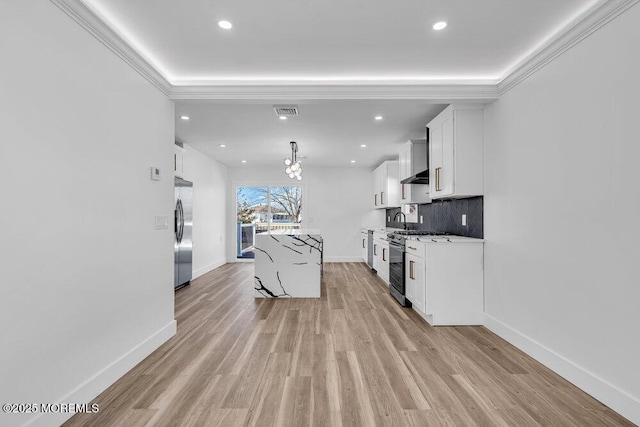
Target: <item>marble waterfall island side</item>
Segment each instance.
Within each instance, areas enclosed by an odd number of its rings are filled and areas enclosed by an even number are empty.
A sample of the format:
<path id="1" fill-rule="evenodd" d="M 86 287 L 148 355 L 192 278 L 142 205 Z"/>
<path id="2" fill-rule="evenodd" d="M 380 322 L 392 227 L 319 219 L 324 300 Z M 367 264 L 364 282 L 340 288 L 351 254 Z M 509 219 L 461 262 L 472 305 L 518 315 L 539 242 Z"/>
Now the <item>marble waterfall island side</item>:
<path id="1" fill-rule="evenodd" d="M 254 251 L 255 256 L 254 267 L 254 297 L 277 298 L 281 297 L 290 298 L 317 298 L 321 296 L 320 284 L 321 280 L 323 243 L 322 238 L 318 232 L 306 232 L 296 230 L 286 234 L 265 233 L 256 235 Z"/>

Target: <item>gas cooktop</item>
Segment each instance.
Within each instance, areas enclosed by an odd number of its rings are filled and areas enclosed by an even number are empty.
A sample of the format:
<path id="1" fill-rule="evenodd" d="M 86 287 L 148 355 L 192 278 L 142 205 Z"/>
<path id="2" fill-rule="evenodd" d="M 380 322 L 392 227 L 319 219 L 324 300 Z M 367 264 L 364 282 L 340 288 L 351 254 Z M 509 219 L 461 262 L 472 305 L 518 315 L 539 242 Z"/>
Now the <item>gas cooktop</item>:
<path id="1" fill-rule="evenodd" d="M 386 235 L 390 242 L 404 243 L 410 236 L 444 236 L 450 233 L 425 230 L 396 230 Z"/>
<path id="2" fill-rule="evenodd" d="M 431 231 L 427 230 L 399 230 L 395 231 L 395 229 L 392 234 L 395 234 L 405 236 L 409 235 L 414 236 L 437 236 L 448 235 L 448 233 L 444 232 Z"/>

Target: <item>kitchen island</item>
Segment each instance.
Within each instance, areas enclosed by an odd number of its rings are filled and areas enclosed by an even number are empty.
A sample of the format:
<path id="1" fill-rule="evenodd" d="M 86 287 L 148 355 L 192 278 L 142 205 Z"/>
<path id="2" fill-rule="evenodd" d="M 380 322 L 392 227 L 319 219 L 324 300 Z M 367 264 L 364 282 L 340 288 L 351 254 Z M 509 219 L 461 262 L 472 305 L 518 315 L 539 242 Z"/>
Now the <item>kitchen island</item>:
<path id="1" fill-rule="evenodd" d="M 318 230 L 297 230 L 277 230 L 270 232 L 256 235 L 254 251 L 255 256 L 254 269 L 254 296 L 258 298 L 319 298 L 321 294 L 320 287 L 323 257 L 323 240 Z"/>

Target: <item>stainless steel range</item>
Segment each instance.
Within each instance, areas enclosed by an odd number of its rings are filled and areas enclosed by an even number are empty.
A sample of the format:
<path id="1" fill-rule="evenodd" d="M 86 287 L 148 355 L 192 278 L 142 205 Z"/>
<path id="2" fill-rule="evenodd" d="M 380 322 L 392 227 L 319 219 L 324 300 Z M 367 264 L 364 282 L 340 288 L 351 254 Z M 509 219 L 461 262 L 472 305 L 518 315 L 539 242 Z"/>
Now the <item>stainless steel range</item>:
<path id="1" fill-rule="evenodd" d="M 405 243 L 409 236 L 436 236 L 447 235 L 447 233 L 441 232 L 417 230 L 398 230 L 387 234 L 389 241 L 389 269 L 390 293 L 402 306 L 411 307 L 411 302 L 405 296 Z"/>

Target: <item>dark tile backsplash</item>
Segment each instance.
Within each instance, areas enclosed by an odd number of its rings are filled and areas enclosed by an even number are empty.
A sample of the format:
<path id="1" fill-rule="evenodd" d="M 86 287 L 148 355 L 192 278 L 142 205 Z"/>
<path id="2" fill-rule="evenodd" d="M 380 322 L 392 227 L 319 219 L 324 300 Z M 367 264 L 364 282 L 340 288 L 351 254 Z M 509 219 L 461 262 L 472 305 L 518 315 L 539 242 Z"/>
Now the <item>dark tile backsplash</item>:
<path id="1" fill-rule="evenodd" d="M 422 224 L 418 223 L 407 223 L 407 228 L 415 230 L 423 230 L 445 232 L 456 235 L 478 238 L 483 238 L 483 196 L 464 199 L 446 200 L 443 201 L 437 200 L 429 204 L 420 204 L 418 207 L 418 221 L 421 214 L 424 220 Z M 390 227 L 402 228 L 402 221 L 394 222 L 393 219 L 400 208 L 386 209 L 387 218 L 391 217 L 391 222 L 387 221 L 385 226 Z M 462 214 L 467 214 L 467 226 L 462 226 Z"/>

